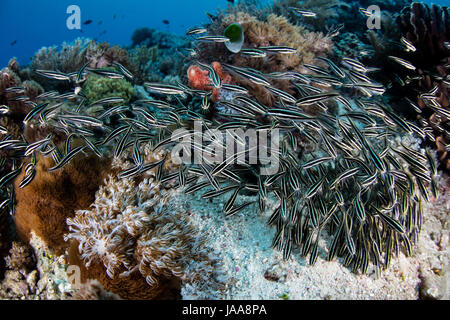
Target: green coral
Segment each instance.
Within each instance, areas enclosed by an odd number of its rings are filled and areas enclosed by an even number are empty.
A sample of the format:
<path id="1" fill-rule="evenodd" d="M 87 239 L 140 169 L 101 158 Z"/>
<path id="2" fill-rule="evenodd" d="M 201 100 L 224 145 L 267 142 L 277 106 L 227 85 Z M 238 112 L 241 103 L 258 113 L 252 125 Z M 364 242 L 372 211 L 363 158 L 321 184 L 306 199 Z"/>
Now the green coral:
<path id="1" fill-rule="evenodd" d="M 90 75 L 85 84 L 83 89 L 86 96 L 90 102 L 98 101 L 103 98 L 112 97 L 119 97 L 125 99 L 124 103 L 128 104 L 135 93 L 135 90 L 132 84 L 127 81 L 123 79 L 111 79 L 106 77 L 102 77 L 95 75 Z"/>

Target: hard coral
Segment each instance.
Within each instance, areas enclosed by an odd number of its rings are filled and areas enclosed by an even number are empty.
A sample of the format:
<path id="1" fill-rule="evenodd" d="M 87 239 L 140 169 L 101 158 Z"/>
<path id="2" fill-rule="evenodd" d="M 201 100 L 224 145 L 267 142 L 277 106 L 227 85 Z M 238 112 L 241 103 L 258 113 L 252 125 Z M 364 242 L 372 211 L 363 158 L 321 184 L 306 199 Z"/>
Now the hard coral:
<path id="1" fill-rule="evenodd" d="M 17 270 L 26 273 L 32 270 L 36 267 L 36 259 L 33 251 L 31 247 L 23 243 L 17 242 L 13 242 L 12 247 L 9 253 L 9 256 L 5 259 L 7 268 L 11 270 Z"/>
<path id="2" fill-rule="evenodd" d="M 397 18 L 397 22 L 401 32 L 419 51 L 412 55 L 412 59 L 421 61 L 425 65 L 432 65 L 438 63 L 442 59 L 448 56 L 448 49 L 444 47 L 444 42 L 449 41 L 450 37 L 450 8 L 443 6 L 443 7 L 433 4 L 431 7 L 423 3 L 413 2 L 410 7 L 405 7 Z M 426 55 L 421 54 L 426 52 Z"/>
<path id="3" fill-rule="evenodd" d="M 108 159 L 100 159 L 92 155 L 87 156 L 78 155 L 65 167 L 53 172 L 47 170 L 54 166 L 53 159 L 41 157 L 37 163 L 35 179 L 27 186 L 21 189 L 19 185 L 24 176 L 24 172 L 16 179 L 14 187 L 16 193 L 17 205 L 15 217 L 16 229 L 21 239 L 27 243 L 30 239 L 30 232 L 33 231 L 46 242 L 49 247 L 61 254 L 66 244 L 62 236 L 67 232 L 66 218 L 74 216 L 76 210 L 87 208 L 93 202 L 95 192 L 103 181 L 110 162 Z"/>

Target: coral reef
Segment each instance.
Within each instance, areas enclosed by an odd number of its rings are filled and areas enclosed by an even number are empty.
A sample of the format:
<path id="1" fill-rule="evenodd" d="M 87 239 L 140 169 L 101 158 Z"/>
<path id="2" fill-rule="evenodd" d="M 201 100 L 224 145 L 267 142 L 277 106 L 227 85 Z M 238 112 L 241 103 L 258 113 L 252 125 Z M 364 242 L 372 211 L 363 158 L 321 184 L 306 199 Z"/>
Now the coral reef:
<path id="1" fill-rule="evenodd" d="M 409 6 L 405 7 L 395 19 L 392 17 L 387 20 L 382 31 L 369 31 L 368 36 L 374 49 L 374 55 L 367 60 L 377 64 L 383 71 L 376 74 L 377 80 L 387 85 L 388 99 L 393 108 L 401 112 L 407 117 L 416 120 L 423 130 L 420 135 L 426 139 L 425 144 L 432 145 L 438 151 L 441 168 L 448 171 L 450 167 L 449 155 L 444 146 L 448 144 L 450 140 L 447 133 L 449 128 L 448 117 L 444 115 L 449 111 L 449 96 L 448 87 L 445 83 L 448 76 L 448 70 L 445 66 L 449 64 L 449 50 L 445 48 L 444 43 L 450 39 L 450 16 L 448 8 L 435 5 L 429 6 L 425 4 L 414 2 Z M 392 56 L 398 57 L 412 64 L 414 70 L 408 69 L 392 60 Z M 414 46 L 415 50 L 406 50 L 405 45 L 399 41 L 402 37 L 408 41 Z"/>
<path id="2" fill-rule="evenodd" d="M 32 270 L 36 265 L 36 258 L 34 257 L 34 253 L 31 247 L 23 243 L 17 242 L 12 242 L 12 248 L 10 249 L 9 256 L 5 259 L 6 263 L 6 267 L 12 270 L 17 270 L 23 273 L 27 273 Z"/>
<path id="3" fill-rule="evenodd" d="M 153 71 L 153 65 L 157 62 L 158 58 L 158 46 L 146 47 L 148 46 L 137 46 L 130 50 L 130 57 L 131 61 L 136 67 L 137 71 L 135 75 L 135 80 L 137 84 L 141 84 L 145 81 L 159 81 L 163 80 L 159 76 L 155 77 L 156 75 Z M 168 70 L 164 70 L 168 73 Z M 170 67 L 173 68 L 173 66 Z"/>
<path id="4" fill-rule="evenodd" d="M 210 17 L 206 32 L 217 37 L 206 39 L 194 34 L 192 47 L 184 38 L 146 28 L 138 29 L 132 36 L 133 47 L 128 49 L 84 39 L 40 50 L 34 57 L 30 68 L 21 68 L 14 58 L 0 73 L 1 176 L 0 255 L 9 254 L 0 270 L 7 278 L 0 291 L 8 297 L 38 297 L 44 291 L 50 297 L 82 299 L 144 299 L 215 298 L 225 287 L 221 266 L 187 207 L 171 205 L 178 192 L 192 193 L 208 187 L 201 197 L 212 200 L 233 192 L 220 206 L 227 218 L 257 204 L 260 216 L 269 215 L 268 225 L 276 229 L 272 244 L 287 261 L 296 249 L 314 265 L 321 251 L 330 261 L 341 257 L 344 265 L 364 274 L 373 267 L 377 276 L 390 265 L 392 257 L 411 256 L 423 225 L 423 203 L 439 197 L 437 159 L 450 171 L 449 135 L 449 8 L 414 3 L 395 14 L 407 1 L 386 1 L 388 10 L 382 14 L 382 30 L 353 32 L 364 20 L 356 2 L 279 0 L 270 8 L 248 0 Z M 269 142 L 279 170 L 264 176 L 264 158 L 255 163 L 214 162 L 207 156 L 214 144 L 225 142 L 224 128 L 259 133 L 276 130 L 281 140 Z M 201 161 L 177 163 L 171 152 L 179 147 L 173 137 L 179 132 L 193 144 L 183 147 L 183 156 L 202 151 Z M 243 47 L 230 51 L 222 36 L 228 27 L 242 25 Z M 287 276 L 271 267 L 265 271 L 267 280 L 286 281 Z M 8 210 L 12 213 L 19 238 L 35 250 L 13 241 Z M 296 15 L 289 7 L 298 7 L 315 12 L 315 18 Z M 207 127 L 206 140 L 195 141 L 197 124 Z M 72 267 L 80 268 L 82 285 L 68 278 Z M 45 77 L 34 74 L 35 69 L 55 70 L 67 75 L 47 73 Z M 236 143 L 247 147 L 247 140 L 237 136 L 230 137 Z M 432 144 L 438 149 L 437 157 L 426 147 Z M 357 14 L 347 26 L 336 26 Z M 405 120 L 397 110 L 410 110 Z M 244 160 L 252 158 L 249 150 L 244 150 Z M 404 50 L 405 41 L 415 49 Z M 332 42 L 341 34 L 338 45 Z M 56 278 L 54 284 L 42 284 Z M 361 5 L 373 4 L 362 0 Z"/>
<path id="5" fill-rule="evenodd" d="M 19 256 L 22 250 L 28 254 L 32 255 L 36 259 L 34 264 L 27 263 L 27 268 L 23 268 L 20 263 L 11 268 L 6 271 L 4 279 L 0 284 L 0 299 L 25 300 L 52 300 L 71 299 L 76 292 L 69 281 L 68 272 L 68 266 L 65 261 L 63 256 L 57 257 L 47 247 L 40 238 L 36 237 L 32 231 L 30 245 L 19 244 Z M 17 260 L 17 255 L 11 255 L 6 259 L 17 261 L 23 261 L 23 259 Z M 26 258 L 25 262 L 30 261 Z"/>
<path id="6" fill-rule="evenodd" d="M 401 33 L 407 39 L 416 47 L 417 51 L 409 56 L 413 63 L 420 61 L 423 67 L 432 66 L 449 56 L 449 49 L 444 46 L 444 43 L 450 39 L 450 9 L 447 7 L 442 7 L 434 4 L 430 6 L 419 2 L 414 2 L 409 6 L 405 7 L 397 18 L 397 22 Z M 426 56 L 421 53 L 427 52 Z"/>
<path id="7" fill-rule="evenodd" d="M 342 7 L 349 7 L 349 5 L 345 2 L 337 0 L 304 0 L 300 1 L 296 0 L 276 0 L 273 5 L 273 12 L 278 15 L 287 17 L 292 22 L 300 21 L 302 25 L 306 25 L 314 30 L 321 31 L 325 31 L 325 27 L 328 25 L 337 24 L 337 18 L 339 18 L 342 13 L 339 9 Z M 301 9 L 306 11 L 310 11 L 316 14 L 314 17 L 304 17 L 297 14 L 291 9 L 292 7 Z"/>
<path id="8" fill-rule="evenodd" d="M 41 48 L 33 57 L 31 67 L 34 70 L 38 69 L 49 70 L 58 70 L 62 72 L 67 73 L 76 71 L 86 63 L 86 52 L 91 42 L 89 39 L 78 38 L 71 43 L 65 42 L 62 44 L 60 49 L 56 46 Z"/>
<path id="9" fill-rule="evenodd" d="M 16 194 L 17 204 L 15 219 L 15 223 L 18 234 L 23 241 L 29 242 L 32 230 L 56 253 L 61 254 L 66 246 L 63 236 L 67 231 L 66 218 L 74 216 L 76 210 L 86 208 L 93 202 L 95 192 L 103 181 L 110 162 L 107 157 L 101 159 L 93 155 L 78 155 L 69 165 L 57 171 L 50 172 L 47 170 L 55 165 L 52 158 L 40 157 L 36 168 L 36 174 L 34 180 L 24 188 L 18 187 L 26 172 L 23 172 L 16 180 L 14 186 Z"/>
<path id="10" fill-rule="evenodd" d="M 187 71 L 190 86 L 195 89 L 200 90 L 208 91 L 212 91 L 213 101 L 217 101 L 222 91 L 218 88 L 214 87 L 209 75 L 209 71 L 204 69 L 197 65 L 192 65 Z M 229 84 L 233 81 L 229 73 L 224 72 L 222 66 L 217 62 L 213 62 L 212 67 L 219 76 L 223 84 Z"/>
<path id="11" fill-rule="evenodd" d="M 3 206 L 5 207 L 0 208 L 0 279 L 2 279 L 5 269 L 6 271 L 6 266 L 4 258 L 8 253 L 10 249 L 13 238 L 12 225 L 13 225 L 11 217 L 7 210 L 7 206 Z M 0 201 L 3 203 L 7 198 L 2 196 Z"/>
<path id="12" fill-rule="evenodd" d="M 189 45 L 185 38 L 177 35 L 171 34 L 158 30 L 146 28 L 140 28 L 135 30 L 132 36 L 132 47 L 141 46 L 145 46 L 150 47 L 157 46 L 161 50 L 174 50 L 189 46 Z"/>
<path id="13" fill-rule="evenodd" d="M 190 43 L 183 37 L 167 33 L 153 29 L 143 28 L 135 30 L 132 36 L 132 47 L 129 51 L 131 61 L 137 66 L 136 83 L 141 84 L 145 81 L 158 82 L 170 82 L 170 77 L 182 76 L 186 68 L 184 65 L 186 61 L 181 58 L 185 50 L 190 47 Z"/>
<path id="14" fill-rule="evenodd" d="M 92 279 L 97 279 L 105 289 L 114 293 L 125 299 L 149 299 L 178 298 L 180 289 L 180 281 L 196 281 L 196 275 L 207 271 L 211 272 L 215 268 L 204 266 L 187 274 L 185 268 L 191 260 L 199 260 L 208 265 L 208 255 L 202 245 L 203 241 L 198 231 L 194 230 L 189 221 L 189 217 L 183 213 L 171 210 L 167 205 L 167 193 L 159 188 L 155 182 L 146 178 L 137 185 L 130 179 L 119 180 L 109 177 L 106 185 L 101 187 L 91 210 L 82 210 L 77 212 L 75 217 L 68 219 L 69 233 L 66 237 L 66 241 L 72 241 L 69 259 L 70 263 L 79 265 L 82 270 L 82 282 Z"/>
<path id="15" fill-rule="evenodd" d="M 0 118 L 8 117 L 16 123 L 20 124 L 25 116 L 32 108 L 36 96 L 44 91 L 42 87 L 35 81 L 22 81 L 18 74 L 19 67 L 14 58 L 10 60 L 9 67 L 5 68 L 0 71 L 0 105 L 7 105 L 10 110 L 7 114 L 1 114 Z"/>
<path id="16" fill-rule="evenodd" d="M 209 26 L 210 31 L 221 35 L 229 24 L 238 23 L 243 27 L 245 36 L 244 48 L 255 48 L 267 46 L 287 46 L 296 49 L 297 54 L 273 54 L 261 59 L 257 59 L 239 54 L 232 55 L 224 46 L 218 45 L 199 44 L 199 54 L 196 58 L 200 61 L 208 63 L 216 61 L 222 64 L 227 63 L 239 67 L 248 67 L 263 73 L 272 73 L 284 71 L 306 72 L 302 64 L 314 63 L 315 57 L 327 55 L 332 49 L 332 41 L 321 33 L 311 32 L 301 26 L 291 24 L 287 18 L 273 14 L 268 15 L 266 20 L 262 21 L 246 13 L 238 12 L 222 16 Z M 241 77 L 233 77 L 233 82 L 244 86 L 260 101 L 271 106 L 275 98 L 271 92 L 262 86 L 256 86 Z M 273 82 L 278 88 L 292 93 L 292 85 L 287 81 L 280 80 Z"/>
<path id="17" fill-rule="evenodd" d="M 111 47 L 107 42 L 97 43 L 92 40 L 84 38 L 76 38 L 72 43 L 64 42 L 59 49 L 58 46 L 46 47 L 41 48 L 33 57 L 31 66 L 32 70 L 58 70 L 64 73 L 77 72 L 84 64 L 88 63 L 91 68 L 101 68 L 109 66 L 114 62 L 118 62 L 131 70 L 133 69 L 132 64 L 130 63 L 127 51 L 117 46 Z"/>
<path id="18" fill-rule="evenodd" d="M 96 41 L 92 41 L 87 48 L 86 53 L 86 59 L 89 64 L 90 68 L 103 68 L 111 66 L 114 62 L 118 63 L 122 65 L 126 68 L 132 73 L 136 73 L 136 67 L 130 60 L 128 53 L 128 51 L 116 45 L 111 47 L 107 42 L 99 43 L 94 42 Z"/>
<path id="19" fill-rule="evenodd" d="M 96 280 L 89 280 L 80 286 L 77 290 L 71 300 L 120 300 L 120 297 L 110 292 L 106 291 L 100 283 Z"/>
<path id="20" fill-rule="evenodd" d="M 83 87 L 85 95 L 90 103 L 92 103 L 104 98 L 111 97 L 118 97 L 123 99 L 125 104 L 128 104 L 131 100 L 135 92 L 133 85 L 125 79 L 112 79 L 98 76 L 94 75 L 90 75 Z"/>

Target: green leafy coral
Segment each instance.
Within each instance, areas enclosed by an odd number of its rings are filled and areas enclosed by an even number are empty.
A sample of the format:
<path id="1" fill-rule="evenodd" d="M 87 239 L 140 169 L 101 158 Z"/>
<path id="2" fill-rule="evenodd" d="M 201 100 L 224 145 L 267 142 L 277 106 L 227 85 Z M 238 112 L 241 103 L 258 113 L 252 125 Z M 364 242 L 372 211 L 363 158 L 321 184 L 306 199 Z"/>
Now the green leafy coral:
<path id="1" fill-rule="evenodd" d="M 129 103 L 135 92 L 133 85 L 127 81 L 123 79 L 113 79 L 93 75 L 88 78 L 84 86 L 85 94 L 89 101 L 93 102 L 108 97 L 119 97 L 124 99 L 125 103 Z"/>

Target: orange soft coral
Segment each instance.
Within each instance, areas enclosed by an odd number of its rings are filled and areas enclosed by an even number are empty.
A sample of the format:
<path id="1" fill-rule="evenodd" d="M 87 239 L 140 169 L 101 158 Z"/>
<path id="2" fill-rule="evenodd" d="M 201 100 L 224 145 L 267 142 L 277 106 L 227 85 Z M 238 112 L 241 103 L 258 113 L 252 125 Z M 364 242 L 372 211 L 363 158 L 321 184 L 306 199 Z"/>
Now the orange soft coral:
<path id="1" fill-rule="evenodd" d="M 220 89 L 214 87 L 211 80 L 209 76 L 209 72 L 203 69 L 197 65 L 192 65 L 188 70 L 188 77 L 190 85 L 193 89 L 199 90 L 212 91 L 213 101 L 218 101 L 220 94 Z M 218 62 L 213 62 L 212 65 L 213 69 L 216 71 L 223 83 L 231 83 L 232 79 L 231 75 L 224 71 L 220 63 Z"/>

